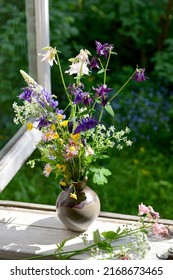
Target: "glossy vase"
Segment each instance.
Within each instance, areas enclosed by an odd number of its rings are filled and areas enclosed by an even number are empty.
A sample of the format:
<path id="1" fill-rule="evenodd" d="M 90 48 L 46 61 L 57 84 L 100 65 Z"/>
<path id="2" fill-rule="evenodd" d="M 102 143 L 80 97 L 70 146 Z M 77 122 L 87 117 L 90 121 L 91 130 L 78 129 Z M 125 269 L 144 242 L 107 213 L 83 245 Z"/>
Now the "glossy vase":
<path id="1" fill-rule="evenodd" d="M 86 231 L 89 226 L 96 220 L 100 212 L 100 201 L 97 195 L 91 188 L 86 185 L 86 181 L 81 181 L 83 182 L 73 182 L 68 188 L 64 188 L 57 198 L 56 207 L 57 214 L 59 218 L 62 222 L 69 230 L 78 232 L 82 232 Z M 77 197 L 77 199 L 69 195 L 74 192 L 74 189 Z"/>

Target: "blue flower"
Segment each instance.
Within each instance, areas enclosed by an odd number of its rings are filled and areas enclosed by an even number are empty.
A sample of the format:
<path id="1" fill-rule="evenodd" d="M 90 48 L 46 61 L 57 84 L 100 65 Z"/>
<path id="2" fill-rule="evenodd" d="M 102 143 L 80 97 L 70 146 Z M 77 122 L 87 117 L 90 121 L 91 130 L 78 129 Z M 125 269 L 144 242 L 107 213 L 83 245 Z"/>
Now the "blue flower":
<path id="1" fill-rule="evenodd" d="M 93 118 L 92 118 L 86 117 L 88 118 L 84 118 L 80 121 L 73 134 L 76 134 L 81 132 L 82 131 L 84 132 L 90 129 L 95 128 L 98 124 L 99 122 Z"/>
<path id="2" fill-rule="evenodd" d="M 31 98 L 33 93 L 33 89 L 29 87 L 25 87 L 23 90 L 23 91 L 19 96 L 19 98 L 27 101 L 31 103 Z"/>

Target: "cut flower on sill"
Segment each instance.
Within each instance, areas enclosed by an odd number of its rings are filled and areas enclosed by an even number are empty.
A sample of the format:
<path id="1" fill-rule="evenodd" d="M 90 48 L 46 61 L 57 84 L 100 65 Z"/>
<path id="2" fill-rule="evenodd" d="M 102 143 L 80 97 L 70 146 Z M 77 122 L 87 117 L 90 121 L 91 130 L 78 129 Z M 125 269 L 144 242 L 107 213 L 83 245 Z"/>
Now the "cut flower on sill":
<path id="1" fill-rule="evenodd" d="M 42 174 L 48 177 L 51 173 L 55 173 L 56 177 L 60 177 L 64 188 L 73 182 L 77 182 L 82 181 L 92 173 L 94 182 L 101 185 L 107 182 L 107 176 L 111 175 L 110 171 L 104 167 L 97 166 L 97 160 L 103 160 L 103 163 L 108 158 L 107 151 L 111 148 L 115 147 L 120 150 L 125 146 L 131 146 L 132 142 L 128 138 L 130 129 L 127 127 L 120 131 L 116 131 L 114 126 L 105 126 L 102 121 L 104 111 L 114 117 L 114 112 L 111 105 L 112 100 L 117 96 L 133 78 L 138 82 L 144 81 L 146 78 L 144 73 L 145 69 L 136 68 L 134 72 L 118 91 L 115 92 L 107 83 L 108 67 L 111 56 L 116 54 L 113 50 L 114 46 L 108 43 L 102 44 L 96 40 L 96 52 L 93 57 L 88 50 L 82 48 L 76 57 L 69 59 L 70 64 L 68 70 L 62 70 L 60 59 L 60 53 L 56 48 L 46 47 L 43 49 L 46 53 L 42 55 L 42 61 L 50 64 L 50 66 L 56 65 L 59 69 L 63 86 L 67 99 L 67 104 L 65 108 L 61 108 L 58 99 L 35 81 L 27 73 L 22 70 L 20 71 L 24 79 L 28 85 L 23 90 L 19 97 L 23 102 L 21 106 L 15 102 L 13 106 L 15 114 L 14 123 L 19 124 L 26 125 L 28 130 L 37 129 L 42 132 L 42 138 L 36 147 L 40 150 L 41 156 L 40 160 L 46 163 Z M 64 77 L 64 73 L 74 77 L 74 83 L 66 85 Z M 98 84 L 91 79 L 91 75 L 101 75 L 103 80 L 101 84 Z M 92 82 L 90 86 L 84 84 L 88 76 Z M 29 162 L 33 168 L 35 161 Z M 30 121 L 34 119 L 34 122 Z"/>

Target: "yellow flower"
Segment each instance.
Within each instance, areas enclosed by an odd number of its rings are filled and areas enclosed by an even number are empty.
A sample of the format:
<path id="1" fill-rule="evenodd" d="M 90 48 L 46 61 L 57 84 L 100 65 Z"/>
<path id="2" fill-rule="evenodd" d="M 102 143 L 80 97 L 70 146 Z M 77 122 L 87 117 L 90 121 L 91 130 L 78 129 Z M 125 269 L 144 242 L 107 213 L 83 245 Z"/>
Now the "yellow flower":
<path id="1" fill-rule="evenodd" d="M 47 139 L 51 138 L 51 135 L 52 137 L 51 131 L 50 133 L 49 131 L 45 133 L 46 140 Z"/>
<path id="2" fill-rule="evenodd" d="M 66 166 L 65 165 L 57 164 L 56 163 L 56 167 L 64 172 L 66 170 Z"/>
<path id="3" fill-rule="evenodd" d="M 60 183 L 61 186 L 66 186 L 67 184 L 63 181 L 61 182 Z"/>
<path id="4" fill-rule="evenodd" d="M 56 131 L 53 135 L 53 139 L 58 139 L 59 137 L 59 135 Z"/>
<path id="5" fill-rule="evenodd" d="M 64 142 L 64 141 L 61 137 L 59 140 L 60 144 L 63 144 Z"/>
<path id="6" fill-rule="evenodd" d="M 70 198 L 73 198 L 77 200 L 77 196 L 76 193 L 70 193 Z"/>
<path id="7" fill-rule="evenodd" d="M 28 124 L 27 122 L 27 130 L 32 130 L 33 129 L 33 125 L 30 121 Z"/>
<path id="8" fill-rule="evenodd" d="M 80 137 L 80 133 L 78 133 L 74 135 L 72 133 L 70 136 L 76 143 L 78 141 Z"/>
<path id="9" fill-rule="evenodd" d="M 60 126 L 63 126 L 64 127 L 68 125 L 68 120 L 64 121 L 63 120 L 60 124 Z"/>
<path id="10" fill-rule="evenodd" d="M 50 127 L 51 130 L 54 131 L 55 131 L 55 125 L 53 123 Z"/>
<path id="11" fill-rule="evenodd" d="M 59 114 L 57 116 L 57 120 L 59 121 L 63 119 L 63 115 Z"/>
<path id="12" fill-rule="evenodd" d="M 75 151 L 77 149 L 73 146 L 70 146 L 69 149 L 71 151 Z"/>

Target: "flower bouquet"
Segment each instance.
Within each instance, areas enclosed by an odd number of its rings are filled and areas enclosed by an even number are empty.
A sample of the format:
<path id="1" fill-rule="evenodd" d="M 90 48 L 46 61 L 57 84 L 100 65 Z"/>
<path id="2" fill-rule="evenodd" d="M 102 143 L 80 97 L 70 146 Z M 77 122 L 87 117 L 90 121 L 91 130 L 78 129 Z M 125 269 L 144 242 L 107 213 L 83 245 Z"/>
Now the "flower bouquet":
<path id="1" fill-rule="evenodd" d="M 131 146 L 132 142 L 127 138 L 130 131 L 129 127 L 117 132 L 114 126 L 106 127 L 102 122 L 104 112 L 114 117 L 114 112 L 112 108 L 111 103 L 114 99 L 133 78 L 138 82 L 145 81 L 145 69 L 136 68 L 134 72 L 117 92 L 107 85 L 108 68 L 111 56 L 117 54 L 113 52 L 114 46 L 108 43 L 102 44 L 96 40 L 96 52 L 93 57 L 87 49 L 81 49 L 79 54 L 75 57 L 69 59 L 70 64 L 69 69 L 64 72 L 74 77 L 74 83 L 66 85 L 63 72 L 60 61 L 60 53 L 56 48 L 48 47 L 42 48 L 46 53 L 42 55 L 42 61 L 49 63 L 52 67 L 54 64 L 58 66 L 63 86 L 67 99 L 67 103 L 65 108 L 61 108 L 59 103 L 57 97 L 49 92 L 30 77 L 27 73 L 22 70 L 20 71 L 28 86 L 24 88 L 19 98 L 23 100 L 23 104 L 19 105 L 15 102 L 13 106 L 15 113 L 14 123 L 26 125 L 28 130 L 37 129 L 42 132 L 42 137 L 37 146 L 41 154 L 40 160 L 46 163 L 43 172 L 47 178 L 51 173 L 60 178 L 60 186 L 66 193 L 69 200 L 68 207 L 83 208 L 80 204 L 87 201 L 87 194 L 82 195 L 83 191 L 80 182 L 86 182 L 88 176 L 93 175 L 93 183 L 101 185 L 107 182 L 107 176 L 112 174 L 107 168 L 97 165 L 97 163 L 108 158 L 107 151 L 114 147 L 121 150 L 124 145 Z M 91 77 L 91 73 L 96 76 L 101 74 L 102 80 L 102 84 L 94 84 L 91 78 L 92 83 L 90 87 L 84 84 L 86 77 Z M 36 159 L 29 162 L 33 168 L 34 167 Z M 99 212 L 99 206 L 93 211 Z M 63 206 L 68 206 L 63 202 Z M 62 198 L 64 201 L 64 192 Z"/>

